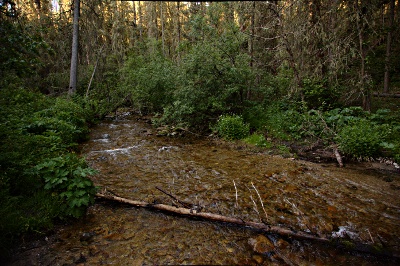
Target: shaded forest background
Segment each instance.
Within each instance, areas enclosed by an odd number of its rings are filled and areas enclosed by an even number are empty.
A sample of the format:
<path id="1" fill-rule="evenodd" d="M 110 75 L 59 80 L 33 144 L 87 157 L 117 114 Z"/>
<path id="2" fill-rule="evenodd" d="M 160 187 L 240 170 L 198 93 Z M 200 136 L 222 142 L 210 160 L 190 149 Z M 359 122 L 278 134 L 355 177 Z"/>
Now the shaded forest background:
<path id="1" fill-rule="evenodd" d="M 400 34 L 399 27 L 400 2 L 395 0 L 324 1 L 312 0 L 211 2 L 115 1 L 81 0 L 80 7 L 78 59 L 78 83 L 72 96 L 69 87 L 74 3 L 70 1 L 20 0 L 1 0 L 0 5 L 0 101 L 1 167 L 0 246 L 3 254 L 8 255 L 10 244 L 19 241 L 26 232 L 44 233 L 55 221 L 81 216 L 94 199 L 95 189 L 88 176 L 95 174 L 77 154 L 79 141 L 86 140 L 89 126 L 121 107 L 132 107 L 144 114 L 154 114 L 154 126 L 170 125 L 208 133 L 213 132 L 228 140 L 240 139 L 265 148 L 272 147 L 271 141 L 282 143 L 293 141 L 310 149 L 319 146 L 342 153 L 350 158 L 376 158 L 383 156 L 400 162 Z"/>

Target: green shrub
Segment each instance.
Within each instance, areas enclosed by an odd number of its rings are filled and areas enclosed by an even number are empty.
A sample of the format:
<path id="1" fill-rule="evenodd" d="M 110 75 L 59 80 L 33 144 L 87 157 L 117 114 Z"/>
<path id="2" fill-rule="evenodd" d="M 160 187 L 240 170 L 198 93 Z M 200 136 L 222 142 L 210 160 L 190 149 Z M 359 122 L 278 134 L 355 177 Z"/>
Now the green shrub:
<path id="1" fill-rule="evenodd" d="M 28 90 L 4 88 L 0 90 L 0 188 L 0 256 L 8 256 L 10 248 L 19 241 L 20 237 L 29 232 L 40 232 L 51 227 L 55 219 L 82 216 L 87 206 L 93 202 L 94 187 L 87 175 L 94 174 L 93 170 L 87 167 L 83 159 L 79 159 L 76 155 L 68 154 L 77 142 L 86 138 L 88 131 L 86 124 L 87 114 L 83 108 L 78 104 L 66 99 L 55 99 Z"/>
<path id="2" fill-rule="evenodd" d="M 303 79 L 303 85 L 304 99 L 309 107 L 313 109 L 330 109 L 338 104 L 338 99 L 340 94 L 340 90 L 329 85 L 327 80 L 319 80 Z"/>
<path id="3" fill-rule="evenodd" d="M 241 116 L 233 115 L 225 115 L 220 117 L 217 123 L 216 128 L 218 132 L 219 135 L 223 138 L 227 140 L 231 140 L 242 139 L 248 136 L 249 134 L 249 125 L 244 123 L 244 122 Z"/>
<path id="4" fill-rule="evenodd" d="M 96 190 L 92 182 L 89 178 L 87 177 L 96 173 L 96 171 L 88 167 L 84 159 L 79 158 L 74 154 L 69 154 L 55 158 L 49 159 L 42 163 L 35 166 L 34 169 L 34 173 L 44 179 L 44 189 L 49 190 L 54 197 L 61 203 L 61 216 L 71 216 L 76 218 L 82 216 L 88 206 L 94 202 L 94 197 Z"/>
<path id="5" fill-rule="evenodd" d="M 133 106 L 142 111 L 149 112 L 157 112 L 162 111 L 165 106 L 171 102 L 172 93 L 177 85 L 177 75 L 176 66 L 168 59 L 159 53 L 155 52 L 149 56 L 142 56 L 130 55 L 124 66 L 121 70 L 121 76 L 120 89 L 130 94 Z"/>
<path id="6" fill-rule="evenodd" d="M 268 133 L 273 137 L 282 140 L 287 140 L 298 139 L 302 138 L 304 133 L 303 126 L 304 116 L 301 112 L 297 111 L 294 106 L 288 105 L 283 102 L 281 103 L 276 103 L 269 106 L 266 110 L 267 118 L 265 122 L 265 127 Z"/>
<path id="7" fill-rule="evenodd" d="M 357 158 L 376 157 L 381 155 L 381 145 L 384 141 L 387 135 L 389 129 L 387 125 L 383 126 L 376 125 L 365 119 L 362 119 L 352 124 L 347 125 L 341 128 L 336 138 L 336 142 L 339 144 L 339 148 L 345 153 Z"/>

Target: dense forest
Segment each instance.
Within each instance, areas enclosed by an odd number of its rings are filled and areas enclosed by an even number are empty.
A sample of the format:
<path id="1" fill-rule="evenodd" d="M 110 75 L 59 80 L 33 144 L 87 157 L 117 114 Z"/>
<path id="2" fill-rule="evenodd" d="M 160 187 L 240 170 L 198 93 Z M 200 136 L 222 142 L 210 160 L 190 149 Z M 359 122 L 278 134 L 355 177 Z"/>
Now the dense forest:
<path id="1" fill-rule="evenodd" d="M 94 200 L 96 189 L 88 177 L 96 173 L 79 155 L 78 143 L 87 139 L 90 126 L 121 107 L 132 108 L 141 114 L 152 115 L 153 125 L 187 129 L 205 134 L 216 134 L 227 140 L 243 139 L 248 143 L 267 148 L 289 149 L 288 143 L 309 148 L 320 147 L 350 159 L 388 158 L 394 162 L 400 163 L 400 0 L 323 1 L 317 0 L 245 1 L 215 2 L 62 0 L 0 0 L 0 174 L 0 251 L 6 256 L 11 246 L 27 233 L 44 233 L 57 221 L 80 217 Z"/>

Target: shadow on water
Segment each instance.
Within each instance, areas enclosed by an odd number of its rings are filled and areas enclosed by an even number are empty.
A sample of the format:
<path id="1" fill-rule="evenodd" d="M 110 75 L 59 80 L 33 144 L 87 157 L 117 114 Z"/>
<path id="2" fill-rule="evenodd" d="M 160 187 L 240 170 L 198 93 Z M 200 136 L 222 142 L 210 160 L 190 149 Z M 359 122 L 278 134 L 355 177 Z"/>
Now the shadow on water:
<path id="1" fill-rule="evenodd" d="M 174 205 L 175 201 L 155 188 L 159 187 L 183 201 L 202 206 L 204 211 L 243 219 L 247 221 L 263 222 L 324 237 L 345 239 L 344 244 L 356 241 L 369 244 L 400 255 L 400 176 L 395 173 L 384 173 L 350 167 L 343 169 L 330 165 L 320 165 L 308 162 L 286 159 L 236 145 L 226 144 L 214 140 L 192 137 L 159 137 L 150 125 L 133 117 L 127 117 L 122 120 L 105 121 L 92 129 L 90 141 L 83 145 L 82 152 L 93 167 L 101 172 L 92 180 L 99 186 L 124 198 Z M 271 235 L 247 228 L 186 218 L 120 204 L 116 205 L 99 200 L 88 211 L 87 217 L 74 224 L 59 228 L 45 243 L 21 253 L 19 258 L 11 265 L 99 265 L 104 264 L 127 265 L 202 264 L 271 265 L 383 265 L 396 265 L 400 261 L 350 251 L 346 249 Z"/>

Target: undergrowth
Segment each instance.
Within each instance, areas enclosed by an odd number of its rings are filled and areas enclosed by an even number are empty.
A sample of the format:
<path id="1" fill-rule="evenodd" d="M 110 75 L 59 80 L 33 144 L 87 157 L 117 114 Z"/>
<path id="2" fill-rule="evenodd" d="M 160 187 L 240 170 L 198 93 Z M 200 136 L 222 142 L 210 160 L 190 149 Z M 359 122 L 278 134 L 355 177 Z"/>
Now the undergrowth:
<path id="1" fill-rule="evenodd" d="M 1 257 L 9 257 L 11 248 L 26 233 L 37 233 L 44 232 L 53 226 L 54 220 L 74 218 L 82 216 L 87 208 L 94 201 L 95 187 L 88 177 L 95 174 L 94 170 L 88 167 L 84 160 L 76 155 L 78 142 L 87 139 L 89 130 L 86 121 L 89 114 L 81 105 L 71 100 L 60 98 L 52 98 L 24 89 L 11 89 L 3 88 L 0 92 L 0 167 L 1 171 L 0 182 L 0 247 Z"/>

